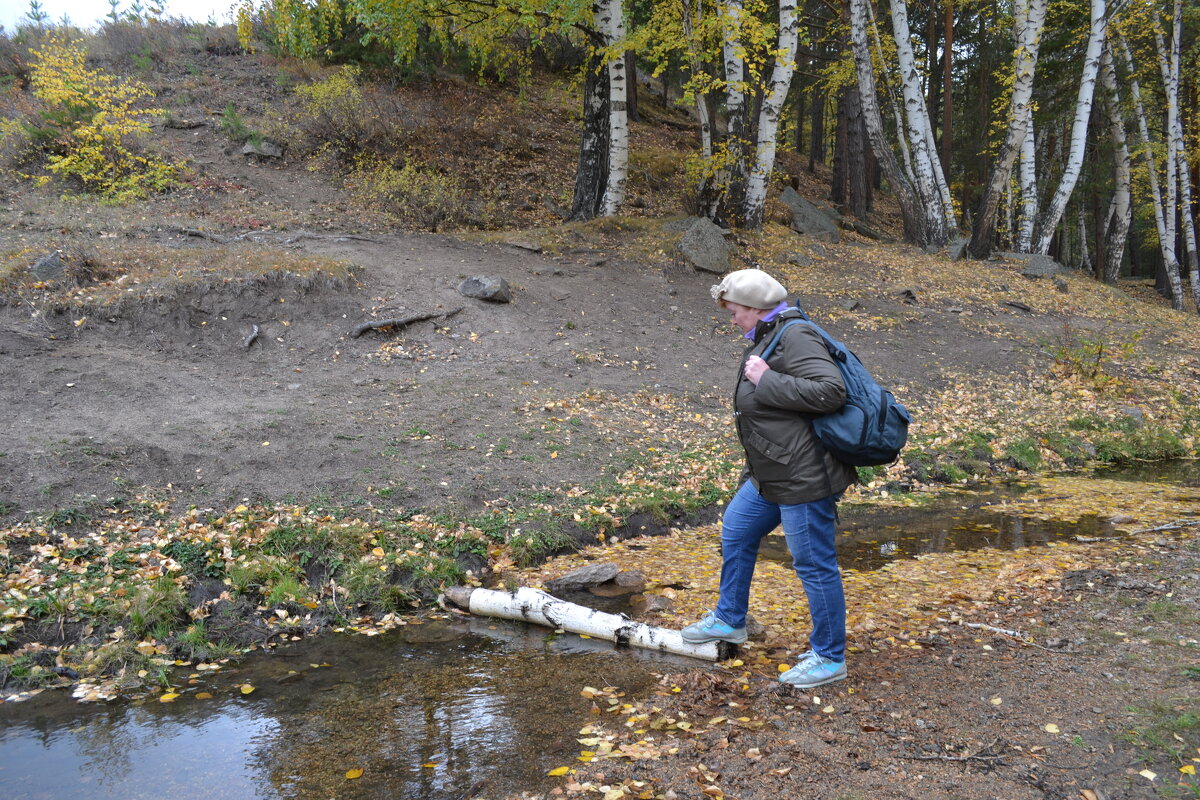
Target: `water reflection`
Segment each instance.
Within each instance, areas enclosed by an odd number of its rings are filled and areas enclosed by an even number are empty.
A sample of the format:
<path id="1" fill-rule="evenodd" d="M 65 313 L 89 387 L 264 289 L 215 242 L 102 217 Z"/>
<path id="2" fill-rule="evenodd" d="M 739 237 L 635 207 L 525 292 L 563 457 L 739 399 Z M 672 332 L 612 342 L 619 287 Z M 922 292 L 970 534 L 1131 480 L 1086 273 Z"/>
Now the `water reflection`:
<path id="1" fill-rule="evenodd" d="M 961 498 L 951 498 L 939 507 L 915 509 L 874 509 L 860 513 L 853 511 L 842 515 L 837 542 L 839 561 L 842 567 L 863 570 L 877 569 L 890 561 L 936 552 L 965 551 L 984 548 L 1017 549 L 1080 536 L 1098 538 L 1119 535 L 1113 526 L 1096 516 L 1085 516 L 1076 522 L 1056 520 L 1046 521 L 996 513 L 989 510 L 988 505 L 997 495 L 981 501 L 977 496 L 971 496 L 969 505 L 964 506 Z M 761 557 L 791 563 L 783 535 L 778 531 L 764 540 L 760 553 Z"/>
<path id="2" fill-rule="evenodd" d="M 204 798 L 450 798 L 511 793 L 544 785 L 546 769 L 574 761 L 577 731 L 589 718 L 590 702 L 578 694 L 584 685 L 603 686 L 618 678 L 630 692 L 643 692 L 655 679 L 652 670 L 682 667 L 682 660 L 651 653 L 615 653 L 609 644 L 569 637 L 558 639 L 520 625 L 474 620 L 471 625 L 443 626 L 451 641 L 405 642 L 405 630 L 374 638 L 331 635 L 253 659 L 187 691 L 173 703 L 118 704 L 110 707 L 80 706 L 60 692 L 0 708 L 0 780 L 5 798 Z M 213 699 L 196 699 L 194 689 L 211 691 Z M 257 688 L 243 696 L 237 686 L 248 683 Z M 348 780 L 346 772 L 362 768 L 362 777 Z"/>

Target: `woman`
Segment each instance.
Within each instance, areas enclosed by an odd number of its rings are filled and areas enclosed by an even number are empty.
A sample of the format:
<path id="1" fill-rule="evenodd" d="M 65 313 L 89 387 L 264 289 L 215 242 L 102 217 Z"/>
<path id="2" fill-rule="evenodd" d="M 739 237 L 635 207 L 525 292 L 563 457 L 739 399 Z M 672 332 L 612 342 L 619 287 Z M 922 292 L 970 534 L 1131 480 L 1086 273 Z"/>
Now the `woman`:
<path id="1" fill-rule="evenodd" d="M 782 324 L 801 315 L 786 303 L 786 289 L 770 275 L 756 268 L 729 273 L 711 293 L 751 343 L 744 355 L 734 394 L 735 424 L 747 458 L 743 482 L 724 512 L 721 541 L 723 562 L 718 605 L 700 621 L 682 630 L 683 639 L 697 643 L 712 641 L 745 642 L 749 591 L 761 538 L 782 523 L 793 564 L 807 596 L 812 620 L 810 648 L 779 680 L 805 689 L 845 678 L 845 599 L 835 551 L 836 504 L 844 490 L 856 480 L 856 470 L 833 459 L 814 435 L 807 417 L 837 411 L 845 402 L 845 385 L 819 334 L 808 324 L 789 325 L 766 362 L 760 357 Z"/>

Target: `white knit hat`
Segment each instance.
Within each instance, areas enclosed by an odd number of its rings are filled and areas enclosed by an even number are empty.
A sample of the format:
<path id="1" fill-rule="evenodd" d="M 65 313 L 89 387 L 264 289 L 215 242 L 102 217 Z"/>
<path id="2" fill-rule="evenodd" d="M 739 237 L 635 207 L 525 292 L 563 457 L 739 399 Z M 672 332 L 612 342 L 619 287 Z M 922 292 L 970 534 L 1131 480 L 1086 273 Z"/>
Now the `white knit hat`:
<path id="1" fill-rule="evenodd" d="M 773 308 L 786 298 L 787 292 L 783 285 L 764 271 L 757 269 L 744 269 L 727 274 L 720 283 L 711 287 L 711 295 L 720 304 L 730 302 L 750 308 L 763 309 Z"/>

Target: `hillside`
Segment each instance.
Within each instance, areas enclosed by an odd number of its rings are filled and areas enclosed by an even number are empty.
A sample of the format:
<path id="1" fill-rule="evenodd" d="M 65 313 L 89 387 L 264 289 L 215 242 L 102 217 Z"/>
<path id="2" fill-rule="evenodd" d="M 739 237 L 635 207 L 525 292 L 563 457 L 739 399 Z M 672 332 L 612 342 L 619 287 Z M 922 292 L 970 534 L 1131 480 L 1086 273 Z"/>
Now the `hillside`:
<path id="1" fill-rule="evenodd" d="M 86 700 L 143 692 L 151 665 L 221 660 L 329 628 L 380 631 L 459 581 L 541 582 L 590 557 L 639 567 L 676 607 L 659 621 L 677 627 L 703 603 L 714 556 L 712 528 L 571 556 L 579 547 L 713 520 L 739 475 L 740 455 L 728 421 L 729 385 L 743 344 L 707 291 L 717 277 L 693 269 L 679 254 L 692 132 L 684 115 L 644 93 L 627 214 L 586 223 L 561 223 L 577 156 L 575 92 L 562 75 L 542 75 L 523 88 L 436 74 L 399 85 L 345 82 L 338 70 L 237 52 L 230 31 L 158 29 L 156 41 L 96 39 L 92 65 L 145 83 L 161 109 L 147 146 L 181 168 L 181 186 L 123 205 L 21 179 L 29 164 L 0 176 L 0 399 L 8 423 L 0 428 L 0 563 L 5 567 L 0 682 L 8 694 L 67 684 Z M 733 759 L 719 753 L 743 735 L 665 726 L 690 758 L 608 771 L 610 783 L 708 791 L 719 776 L 691 762 L 722 763 L 727 791 L 758 798 L 791 772 L 780 756 L 863 796 L 1076 797 L 1072 773 L 992 770 L 992 762 L 1038 747 L 1042 691 L 1061 701 L 1063 718 L 1086 719 L 1089 754 L 1118 742 L 1119 754 L 1086 774 L 1132 796 L 1136 758 L 1175 769 L 1162 746 L 1146 754 L 1118 736 L 1134 675 L 1144 702 L 1175 702 L 1182 662 L 1194 655 L 1195 545 L 1184 534 L 964 557 L 951 552 L 850 578 L 857 695 L 837 692 L 838 715 L 796 715 L 792 703 L 826 705 L 774 689 L 774 666 L 799 646 L 794 605 L 756 607 L 772 638 L 747 648 L 747 671 L 666 676 L 684 690 L 638 701 L 640 712 L 735 717 L 720 706 L 744 701 L 756 710 Z M 914 413 L 910 445 L 896 465 L 863 471 L 844 508 L 849 519 L 889 504 L 919 508 L 947 488 L 1024 476 L 1051 517 L 1149 529 L 1187 517 L 1191 494 L 1086 482 L 1092 466 L 1196 456 L 1200 376 L 1195 316 L 1171 311 L 1144 284 L 1105 287 L 1078 273 L 1032 278 L 1019 260 L 961 261 L 845 231 L 836 245 L 792 233 L 786 208 L 773 199 L 763 233 L 734 232 L 732 268 L 755 264 L 778 275 L 814 318 L 847 344 Z M 1155 621 L 1181 649 L 1156 660 L 1152 680 L 1135 668 L 1151 644 L 1125 639 L 1132 655 L 1109 650 L 1112 629 L 1140 627 L 1163 596 Z M 1049 655 L 1003 633 L 1026 623 L 1088 652 L 1081 668 L 1047 666 Z M 300 87 L 346 90 L 373 116 L 317 115 Z M 781 153 L 782 178 L 820 204 L 828 174 Z M 513 300 L 494 304 L 460 295 L 459 283 L 479 274 L 507 280 Z M 381 142 L 404 148 L 409 172 L 354 161 L 355 145 L 377 153 Z M 1024 705 L 990 746 L 998 696 Z M 897 237 L 897 214 L 884 194 L 870 225 Z M 566 794 L 600 791 L 605 773 L 570 777 Z M 997 668 L 973 635 L 987 622 L 1004 664 Z M 17 82 L 6 97 L 10 117 L 29 112 Z M 991 697 L 975 723 L 959 719 L 959 707 Z M 760 747 L 779 781 L 761 782 L 754 767 Z M 281 157 L 242 153 L 266 140 L 283 146 Z M 920 758 L 938 789 L 931 795 L 908 759 Z M 961 680 L 948 700 L 943 672 L 952 661 Z M 840 753 L 861 732 L 885 741 Z M 1074 636 L 1098 612 L 1108 628 Z M 980 769 L 969 793 L 959 781 L 965 768 Z M 364 331 L 364 323 L 422 318 Z"/>

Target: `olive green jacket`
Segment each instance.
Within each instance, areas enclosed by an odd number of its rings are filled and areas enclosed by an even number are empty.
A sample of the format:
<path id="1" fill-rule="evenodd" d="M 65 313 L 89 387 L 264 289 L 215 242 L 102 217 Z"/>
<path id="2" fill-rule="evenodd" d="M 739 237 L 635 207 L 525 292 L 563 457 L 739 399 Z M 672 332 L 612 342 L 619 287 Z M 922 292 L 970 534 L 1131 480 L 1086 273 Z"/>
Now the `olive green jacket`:
<path id="1" fill-rule="evenodd" d="M 752 355 L 761 355 L 774 336 L 777 325 L 800 315 L 793 309 L 782 312 L 769 322 L 760 323 L 754 333 L 754 342 L 744 353 L 735 391 L 734 404 L 737 431 L 746 455 L 747 476 L 766 500 L 782 504 L 806 503 L 840 494 L 858 478 L 855 469 L 835 460 L 814 435 L 808 418 L 837 411 L 847 399 L 844 382 L 820 335 L 810 325 L 791 325 L 767 361 L 770 370 L 764 373 L 757 387 L 744 376 L 746 360 Z"/>

